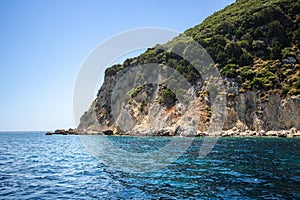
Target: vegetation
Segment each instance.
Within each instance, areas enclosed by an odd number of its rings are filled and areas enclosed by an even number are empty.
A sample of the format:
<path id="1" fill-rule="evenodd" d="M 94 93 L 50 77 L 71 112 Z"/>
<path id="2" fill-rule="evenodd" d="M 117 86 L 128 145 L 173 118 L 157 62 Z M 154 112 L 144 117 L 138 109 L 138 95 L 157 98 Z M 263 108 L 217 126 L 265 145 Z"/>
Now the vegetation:
<path id="1" fill-rule="evenodd" d="M 175 103 L 177 100 L 177 98 L 173 91 L 171 91 L 171 90 L 167 88 L 162 86 L 163 87 L 160 87 L 159 95 L 160 97 L 159 103 L 167 107 L 168 108 L 169 108 L 175 105 Z"/>
<path id="2" fill-rule="evenodd" d="M 144 98 L 144 101 L 143 99 L 140 105 L 140 112 L 143 112 L 145 107 L 147 106 L 147 102 Z"/>
<path id="3" fill-rule="evenodd" d="M 119 64 L 115 65 L 113 65 L 113 66 L 106 69 L 105 71 L 105 75 L 107 76 L 111 76 L 116 75 L 118 71 L 122 70 L 124 67 L 123 65 Z"/>
<path id="4" fill-rule="evenodd" d="M 130 92 L 130 97 L 133 98 L 137 96 L 139 92 L 140 93 L 144 88 L 144 86 L 139 86 L 135 88 L 131 91 Z"/>
<path id="5" fill-rule="evenodd" d="M 293 70 L 299 70 L 300 38 L 300 0 L 237 0 L 237 2 L 214 14 L 199 25 L 187 31 L 186 34 L 190 35 L 206 48 L 208 52 L 218 64 L 221 74 L 226 77 L 236 79 L 241 85 L 240 91 L 253 90 L 262 90 L 266 92 L 277 92 L 284 96 L 298 94 L 300 93 L 300 88 L 296 81 L 300 81 L 300 76 L 290 72 Z M 291 56 L 297 59 L 299 63 L 285 63 L 281 61 Z"/>
<path id="6" fill-rule="evenodd" d="M 203 46 L 216 63 L 222 76 L 234 79 L 240 84 L 239 92 L 244 92 L 250 90 L 261 91 L 267 93 L 276 93 L 286 96 L 300 94 L 300 12 L 300 0 L 237 0 L 235 3 L 216 13 L 209 17 L 202 23 L 186 31 L 185 34 L 191 37 Z M 192 56 L 199 52 L 188 44 L 192 41 L 182 39 L 180 36 L 163 46 L 158 45 L 154 48 L 149 48 L 146 52 L 135 58 L 126 60 L 122 65 L 116 65 L 106 70 L 105 75 L 114 75 L 120 70 L 131 65 L 151 63 L 161 63 L 174 69 L 184 76 L 192 85 L 196 84 L 202 77 L 192 64 L 177 54 Z M 175 99 L 176 95 L 171 91 L 165 88 L 161 92 L 163 99 Z M 132 97 L 139 92 L 137 87 L 131 95 Z M 284 60 L 290 57 L 294 58 L 296 62 L 289 60 Z M 171 84 L 180 84 L 175 81 Z"/>

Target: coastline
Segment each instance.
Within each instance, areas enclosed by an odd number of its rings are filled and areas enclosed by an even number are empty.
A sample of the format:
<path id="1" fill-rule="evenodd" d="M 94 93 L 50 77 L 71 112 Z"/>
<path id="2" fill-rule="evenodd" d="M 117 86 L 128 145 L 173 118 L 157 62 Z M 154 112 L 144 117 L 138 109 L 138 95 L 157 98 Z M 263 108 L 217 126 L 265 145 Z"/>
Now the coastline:
<path id="1" fill-rule="evenodd" d="M 107 130 L 99 132 L 95 131 L 80 131 L 71 128 L 67 130 L 63 129 L 58 129 L 53 132 L 46 132 L 45 136 L 46 135 L 94 135 L 117 136 L 139 136 L 143 137 L 147 136 L 152 137 L 150 136 L 169 137 L 175 136 L 184 137 L 241 137 L 272 137 L 289 138 L 293 138 L 300 137 L 300 131 L 295 128 L 291 128 L 290 130 L 285 130 L 255 131 L 250 130 L 242 131 L 235 128 L 228 130 L 222 131 L 218 133 L 211 133 L 198 131 L 191 129 L 185 129 L 179 126 L 174 130 L 166 128 L 158 130 L 154 129 L 139 131 L 116 133 L 111 130 Z"/>

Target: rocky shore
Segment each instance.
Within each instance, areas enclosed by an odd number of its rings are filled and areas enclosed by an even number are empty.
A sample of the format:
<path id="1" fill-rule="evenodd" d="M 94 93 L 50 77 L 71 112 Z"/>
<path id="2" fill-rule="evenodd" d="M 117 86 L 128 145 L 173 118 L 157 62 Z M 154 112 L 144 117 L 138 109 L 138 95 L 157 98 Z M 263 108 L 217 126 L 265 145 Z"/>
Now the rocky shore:
<path id="1" fill-rule="evenodd" d="M 107 130 L 100 132 L 80 132 L 76 129 L 71 128 L 67 130 L 61 129 L 56 130 L 53 132 L 47 132 L 46 135 L 105 135 L 126 136 L 161 136 L 170 137 L 174 136 L 189 137 L 220 136 L 218 137 L 274 137 L 289 138 L 300 137 L 300 131 L 295 128 L 291 128 L 290 130 L 264 131 L 253 131 L 249 130 L 245 131 L 240 131 L 235 127 L 232 129 L 215 133 L 202 132 L 197 130 L 193 127 L 184 126 L 178 126 L 175 130 L 171 128 L 166 128 L 158 130 L 157 129 L 143 130 L 134 130 L 129 132 L 123 133 L 125 132 L 116 133 L 111 130 Z"/>
<path id="2" fill-rule="evenodd" d="M 46 132 L 46 135 L 79 135 L 79 133 L 77 129 L 73 129 L 71 128 L 67 130 L 63 129 L 58 129 L 53 132 Z"/>

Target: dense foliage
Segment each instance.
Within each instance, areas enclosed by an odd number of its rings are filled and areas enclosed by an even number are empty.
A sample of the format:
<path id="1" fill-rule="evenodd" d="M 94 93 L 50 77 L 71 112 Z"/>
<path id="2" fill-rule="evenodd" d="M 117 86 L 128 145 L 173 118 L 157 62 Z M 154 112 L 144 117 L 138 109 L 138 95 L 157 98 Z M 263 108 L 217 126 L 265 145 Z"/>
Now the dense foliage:
<path id="1" fill-rule="evenodd" d="M 238 0 L 237 2 L 216 13 L 197 26 L 187 31 L 186 34 L 191 36 L 203 45 L 216 62 L 222 74 L 229 78 L 234 78 L 237 82 L 241 84 L 241 91 L 252 89 L 256 89 L 280 93 L 282 96 L 300 94 L 299 81 L 300 83 L 300 68 L 299 64 L 300 52 L 300 0 Z M 296 59 L 294 62 L 292 58 Z"/>
<path id="2" fill-rule="evenodd" d="M 186 31 L 185 34 L 192 37 L 204 47 L 214 60 L 223 76 L 234 79 L 239 85 L 239 92 L 244 92 L 248 90 L 252 90 L 259 91 L 266 94 L 271 93 L 277 93 L 283 96 L 288 96 L 300 94 L 300 66 L 299 62 L 300 58 L 300 0 L 237 0 L 235 3 L 216 13 L 209 17 L 202 23 Z M 188 62 L 177 55 L 161 49 L 151 48 L 136 58 L 128 59 L 121 65 L 117 65 L 106 70 L 106 75 L 113 75 L 125 67 L 138 64 L 153 63 L 162 63 L 180 72 L 191 84 L 195 84 L 201 76 L 191 63 Z M 176 51 L 186 52 L 191 50 L 184 45 L 184 41 L 177 41 L 176 37 L 170 44 L 169 48 L 176 48 Z M 180 84 L 175 81 L 174 84 Z"/>

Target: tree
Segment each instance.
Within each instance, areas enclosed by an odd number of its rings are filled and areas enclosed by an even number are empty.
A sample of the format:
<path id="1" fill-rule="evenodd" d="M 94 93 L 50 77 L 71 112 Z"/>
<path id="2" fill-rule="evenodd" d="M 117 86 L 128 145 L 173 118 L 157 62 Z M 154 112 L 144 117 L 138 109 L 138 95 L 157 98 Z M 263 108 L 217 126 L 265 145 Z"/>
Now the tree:
<path id="1" fill-rule="evenodd" d="M 242 51 L 240 47 L 238 46 L 236 42 L 232 41 L 228 43 L 227 44 L 225 48 L 225 52 L 229 55 L 232 60 L 237 61 L 238 61 L 238 60 L 240 57 L 242 53 Z"/>
<path id="2" fill-rule="evenodd" d="M 277 40 L 273 45 L 270 52 L 270 59 L 275 60 L 277 59 L 280 60 L 282 59 L 281 50 L 281 46 L 279 42 Z"/>
<path id="3" fill-rule="evenodd" d="M 253 63 L 253 58 L 251 54 L 247 52 L 244 52 L 241 56 L 238 63 L 240 66 L 245 66 L 254 64 Z"/>
<path id="4" fill-rule="evenodd" d="M 285 37 L 285 33 L 284 28 L 281 23 L 277 20 L 275 20 L 268 24 L 267 38 L 268 37 L 272 38 L 277 36 L 278 37 Z"/>

